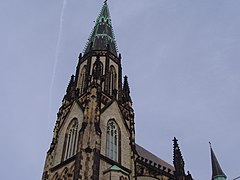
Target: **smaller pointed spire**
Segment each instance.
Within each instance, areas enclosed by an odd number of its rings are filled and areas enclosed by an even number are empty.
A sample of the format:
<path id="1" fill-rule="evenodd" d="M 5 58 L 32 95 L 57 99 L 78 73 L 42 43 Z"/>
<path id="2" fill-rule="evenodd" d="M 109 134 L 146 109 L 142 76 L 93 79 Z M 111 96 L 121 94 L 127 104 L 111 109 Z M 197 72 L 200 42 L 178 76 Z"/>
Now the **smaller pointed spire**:
<path id="1" fill-rule="evenodd" d="M 68 100 L 69 101 L 72 97 L 73 93 L 72 93 L 74 89 L 75 83 L 74 79 L 74 75 L 72 75 L 70 80 L 66 91 L 66 96 L 65 94 L 64 99 Z"/>
<path id="2" fill-rule="evenodd" d="M 68 85 L 66 92 L 69 93 L 71 91 L 74 84 L 74 75 L 71 75 L 71 78 Z"/>
<path id="3" fill-rule="evenodd" d="M 175 169 L 175 175 L 176 179 L 181 179 L 181 177 L 185 177 L 185 173 L 184 166 L 185 165 L 180 149 L 178 143 L 178 139 L 177 141 L 176 137 L 174 137 L 173 142 L 173 150 L 174 154 L 173 158 L 173 162 Z"/>
<path id="4" fill-rule="evenodd" d="M 128 102 L 132 103 L 132 101 L 130 95 L 130 90 L 128 82 L 128 77 L 126 76 L 124 76 L 123 92 L 123 100 L 124 102 Z"/>
<path id="5" fill-rule="evenodd" d="M 209 142 L 211 155 L 212 169 L 212 180 L 223 180 L 227 178 L 226 176 L 222 170 L 218 161 L 214 152 L 212 148 L 211 142 Z"/>

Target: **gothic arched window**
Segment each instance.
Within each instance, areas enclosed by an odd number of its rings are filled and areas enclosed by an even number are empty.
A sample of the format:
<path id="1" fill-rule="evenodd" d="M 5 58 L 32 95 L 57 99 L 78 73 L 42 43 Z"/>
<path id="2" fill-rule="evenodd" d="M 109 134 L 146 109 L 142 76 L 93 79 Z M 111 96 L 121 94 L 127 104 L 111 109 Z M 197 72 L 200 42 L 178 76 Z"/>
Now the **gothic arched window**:
<path id="1" fill-rule="evenodd" d="M 80 76 L 80 93 L 82 94 L 85 88 L 86 74 L 86 66 L 84 66 L 81 71 Z"/>
<path id="2" fill-rule="evenodd" d="M 113 95 L 113 90 L 117 89 L 116 84 L 117 86 L 117 76 L 116 71 L 114 67 L 115 66 L 110 66 L 110 95 Z"/>
<path id="3" fill-rule="evenodd" d="M 95 78 L 98 78 L 103 75 L 103 64 L 100 60 L 96 60 L 96 61 L 93 65 L 93 72 L 92 73 Z"/>
<path id="4" fill-rule="evenodd" d="M 120 134 L 118 126 L 114 120 L 109 120 L 108 124 L 107 125 L 107 138 L 106 147 L 107 145 L 106 152 L 106 156 L 111 159 L 115 161 L 118 161 L 119 159 L 119 138 Z"/>
<path id="5" fill-rule="evenodd" d="M 64 147 L 63 152 L 63 160 L 65 160 L 71 157 L 76 154 L 77 146 L 78 126 L 78 121 L 77 119 L 73 119 L 69 125 L 66 132 L 65 137 Z"/>

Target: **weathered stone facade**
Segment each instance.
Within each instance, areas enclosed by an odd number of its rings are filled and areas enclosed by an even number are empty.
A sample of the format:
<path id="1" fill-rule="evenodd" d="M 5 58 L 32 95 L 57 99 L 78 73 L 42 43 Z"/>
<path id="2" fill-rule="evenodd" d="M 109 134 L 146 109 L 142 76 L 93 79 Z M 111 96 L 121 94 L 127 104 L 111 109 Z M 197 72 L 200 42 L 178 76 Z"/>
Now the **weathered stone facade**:
<path id="1" fill-rule="evenodd" d="M 124 77 L 124 81 L 122 84 L 122 78 L 121 55 L 117 54 L 116 43 L 114 37 L 107 3 L 105 2 L 102 9 L 88 43 L 85 52 L 79 56 L 79 61 L 77 66 L 75 75 L 72 76 L 58 113 L 52 142 L 46 158 L 42 180 L 111 180 L 155 179 L 162 180 L 178 179 L 175 175 L 175 168 L 135 143 L 135 129 L 134 114 L 127 77 Z"/>

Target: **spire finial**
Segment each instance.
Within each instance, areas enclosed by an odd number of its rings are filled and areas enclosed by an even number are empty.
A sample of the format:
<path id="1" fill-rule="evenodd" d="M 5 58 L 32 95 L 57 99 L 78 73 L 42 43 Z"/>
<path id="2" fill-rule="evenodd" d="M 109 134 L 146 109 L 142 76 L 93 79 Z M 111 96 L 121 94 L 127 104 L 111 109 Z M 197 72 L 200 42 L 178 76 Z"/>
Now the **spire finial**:
<path id="1" fill-rule="evenodd" d="M 211 149 L 212 147 L 211 142 L 209 140 L 209 145 Z"/>
<path id="2" fill-rule="evenodd" d="M 176 142 L 178 141 L 176 137 L 174 137 L 173 141 Z"/>
<path id="3" fill-rule="evenodd" d="M 105 0 L 104 3 L 105 5 L 107 2 L 107 0 Z"/>

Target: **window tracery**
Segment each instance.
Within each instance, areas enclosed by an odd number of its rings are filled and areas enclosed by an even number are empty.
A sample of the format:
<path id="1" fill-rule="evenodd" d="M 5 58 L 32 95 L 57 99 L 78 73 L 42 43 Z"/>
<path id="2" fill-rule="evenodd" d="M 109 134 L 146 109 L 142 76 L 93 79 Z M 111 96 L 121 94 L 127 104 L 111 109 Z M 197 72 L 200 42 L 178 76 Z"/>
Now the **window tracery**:
<path id="1" fill-rule="evenodd" d="M 106 156 L 111 159 L 115 161 L 118 161 L 119 149 L 119 136 L 120 134 L 118 126 L 114 120 L 110 120 L 107 125 L 107 141 Z"/>
<path id="2" fill-rule="evenodd" d="M 77 119 L 73 119 L 69 125 L 66 132 L 65 136 L 65 140 L 63 154 L 63 160 L 65 160 L 71 157 L 76 154 L 77 146 L 77 141 L 78 137 L 77 139 L 78 132 L 77 134 L 78 127 L 78 123 Z"/>
<path id="3" fill-rule="evenodd" d="M 113 91 L 117 89 L 117 85 L 116 87 L 117 82 L 117 78 L 116 69 L 115 70 L 114 66 L 110 66 L 110 89 L 109 87 L 110 91 L 110 95 L 113 95 Z"/>
<path id="4" fill-rule="evenodd" d="M 96 61 L 93 66 L 93 72 L 92 73 L 94 77 L 101 77 L 103 74 L 103 64 L 100 60 L 96 60 Z"/>
<path id="5" fill-rule="evenodd" d="M 80 76 L 80 93 L 82 94 L 83 93 L 85 88 L 86 74 L 86 67 L 85 65 L 82 69 Z"/>

